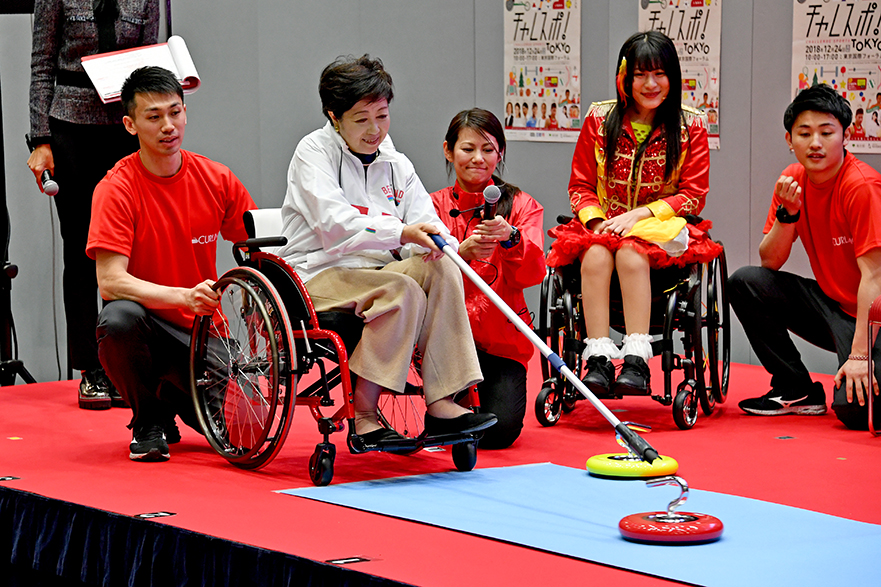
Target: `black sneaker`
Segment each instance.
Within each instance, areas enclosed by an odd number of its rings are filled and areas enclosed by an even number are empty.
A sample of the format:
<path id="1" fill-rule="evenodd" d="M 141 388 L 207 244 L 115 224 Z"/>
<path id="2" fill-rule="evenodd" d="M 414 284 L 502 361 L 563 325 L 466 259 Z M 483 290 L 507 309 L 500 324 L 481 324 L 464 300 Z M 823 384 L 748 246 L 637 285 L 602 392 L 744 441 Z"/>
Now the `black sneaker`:
<path id="1" fill-rule="evenodd" d="M 102 368 L 86 371 L 82 371 L 82 377 L 78 393 L 78 402 L 81 409 L 103 410 L 111 408 L 111 399 L 108 386 L 109 382 Z"/>
<path id="2" fill-rule="evenodd" d="M 130 445 L 130 459 L 135 461 L 150 462 L 160 462 L 169 460 L 170 457 L 168 445 L 165 438 L 165 434 L 162 427 L 158 425 L 139 427 L 134 430 L 133 439 Z"/>
<path id="3" fill-rule="evenodd" d="M 605 356 L 589 356 L 586 363 L 587 374 L 583 377 L 582 381 L 588 389 L 598 397 L 607 396 L 609 392 L 609 387 L 615 376 L 615 368 L 612 362 Z"/>
<path id="4" fill-rule="evenodd" d="M 181 434 L 174 417 L 172 416 L 169 420 L 162 425 L 167 444 L 175 444 L 181 442 Z"/>
<path id="5" fill-rule="evenodd" d="M 629 394 L 643 394 L 648 393 L 650 378 L 650 371 L 649 367 L 644 359 L 636 355 L 625 355 L 622 368 L 615 383 L 614 388 L 615 393 L 624 395 Z"/>
<path id="6" fill-rule="evenodd" d="M 771 416 L 791 414 L 802 415 L 824 415 L 827 410 L 825 400 L 825 394 L 821 383 L 813 382 L 807 393 L 796 395 L 789 393 L 784 393 L 778 390 L 772 389 L 762 397 L 743 400 L 737 405 L 748 414 Z"/>

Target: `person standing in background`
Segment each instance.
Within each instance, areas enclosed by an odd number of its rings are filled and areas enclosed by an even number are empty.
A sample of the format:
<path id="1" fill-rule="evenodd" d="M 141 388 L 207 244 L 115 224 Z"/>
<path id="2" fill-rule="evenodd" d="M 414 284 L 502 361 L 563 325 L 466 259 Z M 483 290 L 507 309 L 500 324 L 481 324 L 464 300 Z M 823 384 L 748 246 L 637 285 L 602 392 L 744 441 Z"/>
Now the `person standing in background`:
<path id="1" fill-rule="evenodd" d="M 82 372 L 78 395 L 79 408 L 103 409 L 126 404 L 110 383 L 98 359 L 95 330 L 98 313 L 98 300 L 95 262 L 87 257 L 85 250 L 90 223 L 92 194 L 96 185 L 118 160 L 138 149 L 138 139 L 127 132 L 122 123 L 123 111 L 120 103 L 103 104 L 82 66 L 81 57 L 157 43 L 159 21 L 159 0 L 35 0 L 30 93 L 30 145 L 33 150 L 27 163 L 41 186 L 41 174 L 48 169 L 60 187 L 54 198 L 63 242 L 63 292 L 70 366 Z"/>

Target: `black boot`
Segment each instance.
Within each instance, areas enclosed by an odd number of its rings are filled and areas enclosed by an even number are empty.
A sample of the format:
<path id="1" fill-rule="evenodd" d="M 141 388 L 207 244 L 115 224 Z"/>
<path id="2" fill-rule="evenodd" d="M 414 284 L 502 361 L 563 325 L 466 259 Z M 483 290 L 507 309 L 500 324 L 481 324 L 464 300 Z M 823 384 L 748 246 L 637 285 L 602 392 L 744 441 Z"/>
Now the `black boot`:
<path id="1" fill-rule="evenodd" d="M 615 372 L 615 367 L 609 359 L 603 356 L 596 355 L 588 357 L 586 364 L 587 374 L 583 377 L 582 381 L 591 392 L 598 396 L 608 396 L 610 384 L 614 380 Z"/>
<path id="2" fill-rule="evenodd" d="M 645 360 L 636 355 L 625 355 L 622 369 L 615 383 L 615 393 L 622 395 L 648 394 L 650 378 L 650 370 Z"/>

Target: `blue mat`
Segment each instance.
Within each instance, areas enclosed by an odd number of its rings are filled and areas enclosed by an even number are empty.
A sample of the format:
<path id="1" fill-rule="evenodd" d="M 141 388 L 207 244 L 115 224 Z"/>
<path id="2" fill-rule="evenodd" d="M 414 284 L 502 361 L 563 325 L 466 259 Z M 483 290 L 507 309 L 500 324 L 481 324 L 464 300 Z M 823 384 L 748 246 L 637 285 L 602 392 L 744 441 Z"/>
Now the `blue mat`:
<path id="1" fill-rule="evenodd" d="M 713 515 L 723 521 L 725 531 L 719 541 L 703 545 L 673 546 L 646 545 L 625 541 L 617 531 L 620 519 L 633 513 L 662 510 L 679 493 L 675 487 L 649 488 L 641 481 L 619 481 L 594 478 L 580 470 L 546 463 L 513 467 L 482 469 L 466 473 L 453 472 L 279 491 L 283 493 L 446 528 L 674 580 L 712 586 L 849 585 L 881 585 L 881 571 L 878 560 L 881 549 L 881 526 L 746 498 L 692 489 L 683 510 Z"/>

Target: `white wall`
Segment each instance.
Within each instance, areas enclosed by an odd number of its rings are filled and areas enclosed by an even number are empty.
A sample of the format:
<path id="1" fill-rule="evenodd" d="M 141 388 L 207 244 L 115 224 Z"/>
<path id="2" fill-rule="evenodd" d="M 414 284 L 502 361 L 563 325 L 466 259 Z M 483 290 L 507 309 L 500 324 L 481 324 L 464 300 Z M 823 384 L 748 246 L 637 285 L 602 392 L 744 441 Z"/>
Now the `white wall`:
<path id="1" fill-rule="evenodd" d="M 191 0 L 173 5 L 174 32 L 185 37 L 203 80 L 203 88 L 187 98 L 189 121 L 185 146 L 231 166 L 261 206 L 278 206 L 283 198 L 286 168 L 298 139 L 324 123 L 316 89 L 321 69 L 339 55 L 368 53 L 382 58 L 395 80 L 391 133 L 397 146 L 411 158 L 429 191 L 448 185 L 440 144 L 450 118 L 461 109 L 480 105 L 502 114 L 503 1 L 451 0 L 441 3 L 425 0 L 262 0 L 248 3 L 230 0 Z M 757 247 L 774 180 L 792 158 L 783 140 L 782 113 L 789 100 L 792 4 L 786 0 L 725 0 L 723 7 L 721 85 L 722 107 L 721 150 L 711 153 L 711 190 L 704 216 L 715 221 L 713 236 L 725 243 L 730 269 L 758 261 Z M 39 381 L 57 379 L 52 307 L 58 310 L 58 339 L 64 340 L 60 292 L 60 243 L 52 244 L 51 209 L 46 197 L 39 193 L 26 166 L 27 99 L 31 20 L 27 15 L 0 15 L 0 82 L 2 86 L 8 203 L 12 225 L 10 260 L 21 267 L 12 292 L 20 356 Z M 621 43 L 636 29 L 638 0 L 595 0 L 582 3 L 583 100 L 603 100 L 613 95 L 614 61 Z M 568 212 L 566 189 L 574 144 L 509 142 L 506 177 L 543 203 L 549 228 L 558 214 Z M 829 372 L 836 366 L 831 354 L 804 347 L 810 369 Z M 736 324 L 732 359 L 743 362 L 755 361 Z M 785 268 L 804 274 L 810 271 L 801 249 Z M 877 168 L 881 159 L 876 155 L 862 157 Z M 529 292 L 530 307 L 537 311 L 537 293 Z M 232 258 L 225 251 L 222 266 L 230 266 Z"/>

